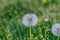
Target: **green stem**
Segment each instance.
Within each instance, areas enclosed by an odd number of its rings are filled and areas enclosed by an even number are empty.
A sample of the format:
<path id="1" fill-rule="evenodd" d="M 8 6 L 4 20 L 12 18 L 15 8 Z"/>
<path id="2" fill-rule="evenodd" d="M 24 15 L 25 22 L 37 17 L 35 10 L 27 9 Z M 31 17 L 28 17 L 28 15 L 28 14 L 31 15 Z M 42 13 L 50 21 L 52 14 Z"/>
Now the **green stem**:
<path id="1" fill-rule="evenodd" d="M 25 40 L 28 40 L 28 27 L 27 30 L 27 39 Z"/>
<path id="2" fill-rule="evenodd" d="M 31 26 L 30 28 L 30 40 L 31 40 Z"/>
<path id="3" fill-rule="evenodd" d="M 59 40 L 59 35 L 57 39 L 58 40 Z"/>

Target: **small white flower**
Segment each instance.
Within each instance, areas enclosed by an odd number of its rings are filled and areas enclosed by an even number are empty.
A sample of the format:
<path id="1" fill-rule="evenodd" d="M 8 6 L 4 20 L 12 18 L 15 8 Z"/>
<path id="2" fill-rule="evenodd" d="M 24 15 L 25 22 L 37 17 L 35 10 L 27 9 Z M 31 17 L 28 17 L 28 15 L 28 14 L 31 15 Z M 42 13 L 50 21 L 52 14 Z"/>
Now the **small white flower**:
<path id="1" fill-rule="evenodd" d="M 57 36 L 60 36 L 60 24 L 57 23 L 53 25 L 52 28 L 52 33 Z"/>
<path id="2" fill-rule="evenodd" d="M 22 22 L 25 26 L 29 27 L 27 26 L 35 26 L 37 24 L 38 18 L 36 15 L 37 14 L 27 14 L 23 16 L 23 18 Z"/>
<path id="3" fill-rule="evenodd" d="M 48 21 L 50 19 L 46 18 L 45 21 Z"/>

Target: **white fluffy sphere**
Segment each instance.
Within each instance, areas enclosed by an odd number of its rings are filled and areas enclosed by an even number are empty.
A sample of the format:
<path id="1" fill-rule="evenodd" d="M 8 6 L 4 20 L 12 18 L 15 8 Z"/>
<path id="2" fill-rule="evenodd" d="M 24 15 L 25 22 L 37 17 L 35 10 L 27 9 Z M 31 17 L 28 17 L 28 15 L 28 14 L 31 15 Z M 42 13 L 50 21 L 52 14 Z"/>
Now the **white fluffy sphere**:
<path id="1" fill-rule="evenodd" d="M 37 18 L 36 14 L 27 14 L 23 16 L 23 18 L 22 22 L 25 26 L 29 27 L 27 26 L 35 26 L 36 25 L 38 21 L 38 16 Z"/>
<path id="2" fill-rule="evenodd" d="M 60 36 L 60 24 L 57 23 L 53 25 L 52 28 L 52 33 L 57 36 Z"/>

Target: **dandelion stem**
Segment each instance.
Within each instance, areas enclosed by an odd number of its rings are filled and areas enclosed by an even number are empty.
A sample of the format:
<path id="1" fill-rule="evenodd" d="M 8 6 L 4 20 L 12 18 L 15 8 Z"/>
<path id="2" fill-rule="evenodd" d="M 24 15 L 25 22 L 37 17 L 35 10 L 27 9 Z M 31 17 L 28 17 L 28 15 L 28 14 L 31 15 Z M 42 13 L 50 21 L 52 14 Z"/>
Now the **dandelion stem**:
<path id="1" fill-rule="evenodd" d="M 57 39 L 58 40 L 59 40 L 59 35 Z"/>
<path id="2" fill-rule="evenodd" d="M 31 40 L 31 26 L 30 28 L 30 40 Z"/>
<path id="3" fill-rule="evenodd" d="M 28 40 L 28 27 L 27 29 L 27 40 Z"/>

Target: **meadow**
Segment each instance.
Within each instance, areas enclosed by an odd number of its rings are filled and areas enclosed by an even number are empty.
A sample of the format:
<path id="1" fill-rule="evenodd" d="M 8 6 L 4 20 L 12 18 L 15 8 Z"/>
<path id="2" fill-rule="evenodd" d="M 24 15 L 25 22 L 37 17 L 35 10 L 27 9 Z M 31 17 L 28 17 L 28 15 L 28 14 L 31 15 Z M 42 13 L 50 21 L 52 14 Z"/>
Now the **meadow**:
<path id="1" fill-rule="evenodd" d="M 60 23 L 60 0 L 0 0 L 0 40 L 30 40 L 30 32 L 29 27 L 26 27 L 22 22 L 22 18 L 25 14 L 30 13 L 36 14 L 38 18 L 38 23 L 35 25 L 37 26 L 31 27 L 31 40 L 60 40 L 60 37 L 59 37 L 55 35 L 51 32 L 52 26 L 52 25 L 56 23 Z M 45 21 L 45 19 L 48 19 L 48 21 Z"/>

